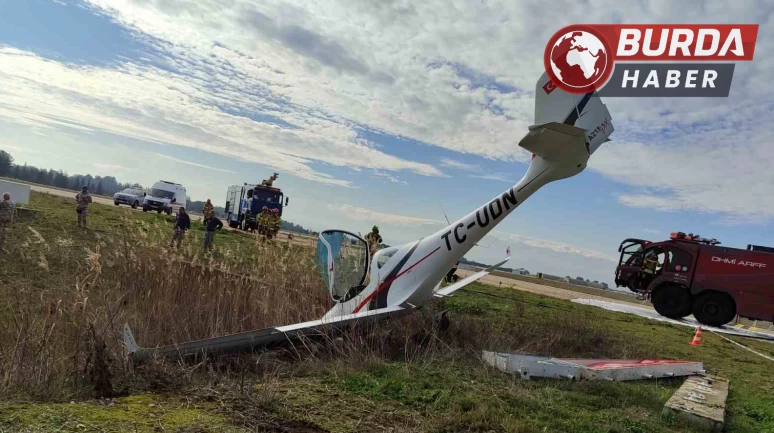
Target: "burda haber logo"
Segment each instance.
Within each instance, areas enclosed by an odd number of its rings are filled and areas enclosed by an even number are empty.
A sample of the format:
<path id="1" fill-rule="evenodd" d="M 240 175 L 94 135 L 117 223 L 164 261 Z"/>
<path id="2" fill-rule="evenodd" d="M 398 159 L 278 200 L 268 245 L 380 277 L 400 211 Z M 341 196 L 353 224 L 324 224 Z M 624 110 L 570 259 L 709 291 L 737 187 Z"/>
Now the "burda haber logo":
<path id="1" fill-rule="evenodd" d="M 758 24 L 720 25 L 571 25 L 560 30 L 549 40 L 544 52 L 544 66 L 550 81 L 542 87 L 547 94 L 558 88 L 570 93 L 583 94 L 595 91 L 606 97 L 626 96 L 661 97 L 725 97 L 729 95 L 735 65 L 733 61 L 753 61 Z"/>

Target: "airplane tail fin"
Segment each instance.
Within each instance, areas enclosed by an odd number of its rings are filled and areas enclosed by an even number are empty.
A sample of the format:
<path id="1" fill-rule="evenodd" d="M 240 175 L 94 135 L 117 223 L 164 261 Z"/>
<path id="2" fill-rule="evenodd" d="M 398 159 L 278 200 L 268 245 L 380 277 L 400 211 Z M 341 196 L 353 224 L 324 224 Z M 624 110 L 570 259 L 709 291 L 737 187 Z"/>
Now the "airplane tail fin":
<path id="1" fill-rule="evenodd" d="M 535 124 L 529 127 L 529 132 L 518 145 L 533 153 L 533 161 L 537 156 L 556 169 L 557 178 L 568 177 L 578 173 L 583 170 L 589 157 L 606 141 L 610 141 L 609 137 L 613 132 L 612 118 L 609 111 L 596 92 L 579 95 L 568 93 L 557 87 L 544 72 L 536 85 L 535 114 Z"/>

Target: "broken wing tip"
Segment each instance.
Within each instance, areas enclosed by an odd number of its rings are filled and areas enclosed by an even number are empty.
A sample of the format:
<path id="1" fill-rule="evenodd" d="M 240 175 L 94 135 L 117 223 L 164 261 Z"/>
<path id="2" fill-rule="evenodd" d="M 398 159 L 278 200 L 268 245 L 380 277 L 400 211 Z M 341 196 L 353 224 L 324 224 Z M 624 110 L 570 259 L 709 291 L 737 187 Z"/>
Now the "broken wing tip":
<path id="1" fill-rule="evenodd" d="M 128 323 L 125 323 L 124 328 L 124 342 L 128 353 L 131 354 L 139 350 L 141 348 L 137 344 L 135 340 L 130 327 Z"/>

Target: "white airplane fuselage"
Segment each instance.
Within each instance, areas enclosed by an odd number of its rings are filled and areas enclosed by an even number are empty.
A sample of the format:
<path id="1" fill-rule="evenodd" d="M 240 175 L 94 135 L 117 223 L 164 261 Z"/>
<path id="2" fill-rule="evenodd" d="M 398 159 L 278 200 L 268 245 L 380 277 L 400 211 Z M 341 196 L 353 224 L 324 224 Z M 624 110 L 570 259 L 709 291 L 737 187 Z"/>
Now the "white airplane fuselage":
<path id="1" fill-rule="evenodd" d="M 469 214 L 439 231 L 416 241 L 378 251 L 373 257 L 370 267 L 370 282 L 360 294 L 349 300 L 336 304 L 323 318 L 328 318 L 406 304 L 417 307 L 424 305 L 432 297 L 435 289 L 448 271 L 478 242 L 538 189 L 550 182 L 573 176 L 583 171 L 590 156 L 607 138 L 613 131 L 609 113 L 596 95 L 571 95 L 556 89 L 549 95 L 539 95 L 548 79 L 545 75 L 537 82 L 536 123 L 541 120 L 555 121 L 551 124 L 535 125 L 519 144 L 534 153 L 527 171 L 518 183 Z"/>

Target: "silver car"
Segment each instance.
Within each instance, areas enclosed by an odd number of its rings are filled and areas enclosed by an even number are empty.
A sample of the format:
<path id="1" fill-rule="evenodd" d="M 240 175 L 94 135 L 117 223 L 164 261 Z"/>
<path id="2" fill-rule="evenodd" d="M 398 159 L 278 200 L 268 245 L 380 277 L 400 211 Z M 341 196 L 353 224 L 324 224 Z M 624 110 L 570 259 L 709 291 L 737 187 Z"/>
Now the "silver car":
<path id="1" fill-rule="evenodd" d="M 122 204 L 129 205 L 135 209 L 140 206 L 143 201 L 145 196 L 145 192 L 139 189 L 133 188 L 128 188 L 124 190 L 115 194 L 114 195 L 114 205 L 119 206 Z"/>

